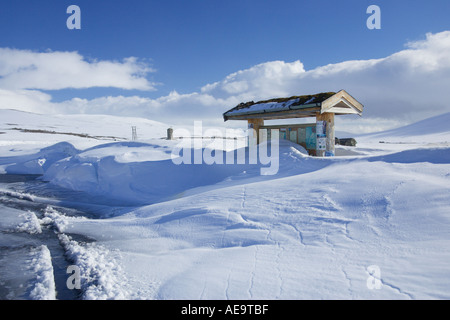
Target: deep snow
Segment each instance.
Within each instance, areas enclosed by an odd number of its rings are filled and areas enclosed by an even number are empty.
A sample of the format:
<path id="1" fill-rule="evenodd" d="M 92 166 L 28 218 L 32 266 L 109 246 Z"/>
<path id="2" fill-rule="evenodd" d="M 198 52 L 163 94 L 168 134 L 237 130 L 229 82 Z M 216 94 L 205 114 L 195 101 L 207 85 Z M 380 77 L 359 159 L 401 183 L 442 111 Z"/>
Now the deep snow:
<path id="1" fill-rule="evenodd" d="M 169 155 L 179 141 L 162 140 L 167 125 L 146 122 L 147 136 L 137 142 L 104 140 L 42 133 L 28 133 L 12 130 L 12 126 L 51 128 L 60 122 L 62 118 L 29 114 L 24 118 L 20 112 L 1 110 L 0 139 L 0 170 L 6 173 L 37 173 L 53 187 L 86 193 L 85 203 L 107 206 L 101 219 L 69 217 L 49 207 L 41 220 L 23 211 L 7 224 L 17 231 L 39 231 L 39 225 L 54 225 L 61 243 L 72 261 L 83 271 L 83 297 L 87 299 L 450 299 L 450 275 L 448 271 L 450 260 L 450 130 L 446 129 L 447 114 L 403 128 L 357 137 L 357 147 L 338 147 L 339 158 L 316 158 L 307 156 L 302 148 L 285 141 L 280 144 L 279 172 L 275 175 L 260 175 L 260 165 L 233 165 L 221 164 L 174 165 Z M 132 130 L 104 115 L 101 127 L 96 117 L 83 116 L 83 123 L 74 117 L 63 124 L 65 131 L 76 131 L 99 136 L 108 136 Z M 47 270 L 45 249 L 40 250 L 40 274 Z M 69 238 L 72 233 L 96 240 L 87 244 Z M 36 195 L 21 194 L 35 201 L 48 201 Z M 47 288 L 51 298 L 52 286 L 37 286 L 43 299 L 42 288 Z"/>

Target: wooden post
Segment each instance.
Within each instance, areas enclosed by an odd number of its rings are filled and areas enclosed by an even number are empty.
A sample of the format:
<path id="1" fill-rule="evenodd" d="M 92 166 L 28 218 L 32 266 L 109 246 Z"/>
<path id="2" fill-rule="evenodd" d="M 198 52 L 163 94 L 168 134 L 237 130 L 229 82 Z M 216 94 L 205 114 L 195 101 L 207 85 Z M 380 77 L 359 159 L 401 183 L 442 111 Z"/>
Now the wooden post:
<path id="1" fill-rule="evenodd" d="M 264 120 L 262 119 L 248 119 L 248 129 L 254 129 L 256 133 L 257 140 L 257 144 L 259 144 L 260 143 L 259 130 L 261 126 L 264 126 Z"/>
<path id="2" fill-rule="evenodd" d="M 334 117 L 334 113 L 322 113 L 324 114 L 317 113 L 316 116 L 316 121 L 326 121 L 326 150 L 324 151 L 321 150 L 317 152 L 317 155 L 322 157 L 325 156 L 334 156 L 335 154 L 335 132 Z"/>

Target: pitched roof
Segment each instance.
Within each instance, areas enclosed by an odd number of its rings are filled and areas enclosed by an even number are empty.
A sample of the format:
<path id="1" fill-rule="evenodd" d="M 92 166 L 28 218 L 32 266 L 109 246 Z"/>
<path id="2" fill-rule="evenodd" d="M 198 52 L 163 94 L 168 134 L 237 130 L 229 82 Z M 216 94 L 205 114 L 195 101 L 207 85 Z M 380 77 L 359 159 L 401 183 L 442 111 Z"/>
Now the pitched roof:
<path id="1" fill-rule="evenodd" d="M 252 101 L 240 104 L 224 113 L 223 116 L 225 121 L 230 120 L 242 120 L 255 118 L 270 119 L 276 119 L 304 117 L 308 117 L 315 116 L 317 112 L 331 112 L 339 114 L 350 113 L 361 114 L 363 106 L 346 92 L 342 90 L 337 93 L 333 92 L 324 92 L 311 95 L 295 96 L 284 98 L 280 98 L 265 100 L 257 102 Z"/>

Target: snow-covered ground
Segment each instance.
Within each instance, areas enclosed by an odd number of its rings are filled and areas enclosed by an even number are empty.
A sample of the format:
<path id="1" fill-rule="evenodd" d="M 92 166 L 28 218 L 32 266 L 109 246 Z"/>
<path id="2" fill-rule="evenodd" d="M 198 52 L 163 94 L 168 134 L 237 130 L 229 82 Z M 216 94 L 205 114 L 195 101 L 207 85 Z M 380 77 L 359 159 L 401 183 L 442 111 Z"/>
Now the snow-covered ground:
<path id="1" fill-rule="evenodd" d="M 45 116 L 0 109 L 0 172 L 38 174 L 53 188 L 61 188 L 87 195 L 76 199 L 93 206 L 103 206 L 101 219 L 82 218 L 65 215 L 49 205 L 41 215 L 1 207 L 1 229 L 39 233 L 43 226 L 52 225 L 70 262 L 80 269 L 82 298 L 90 299 L 450 299 L 450 144 L 449 113 L 399 129 L 357 137 L 357 147 L 337 147 L 338 158 L 316 158 L 307 156 L 302 148 L 287 141 L 280 142 L 278 174 L 261 176 L 261 164 L 173 164 L 171 152 L 181 140 L 165 141 L 167 125 L 148 120 L 93 116 Z M 27 253 L 36 274 L 29 298 L 55 298 L 51 277 L 50 252 L 40 245 Z M 11 194 L 10 189 L 1 192 L 43 203 L 52 201 L 33 194 Z M 137 127 L 139 141 L 131 141 L 131 126 Z M 77 241 L 72 235 L 79 235 L 96 241 Z M 86 136 L 66 134 L 83 132 Z M 244 139 L 236 139 L 237 147 Z"/>

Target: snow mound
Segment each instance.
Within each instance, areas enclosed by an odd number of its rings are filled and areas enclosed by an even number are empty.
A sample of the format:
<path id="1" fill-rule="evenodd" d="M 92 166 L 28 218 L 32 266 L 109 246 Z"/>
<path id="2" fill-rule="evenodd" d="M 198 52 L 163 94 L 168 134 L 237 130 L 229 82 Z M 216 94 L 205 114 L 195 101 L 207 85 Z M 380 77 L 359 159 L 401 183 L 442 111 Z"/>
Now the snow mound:
<path id="1" fill-rule="evenodd" d="M 61 142 L 54 145 L 40 149 L 40 151 L 34 154 L 5 157 L 0 158 L 0 166 L 7 174 L 44 174 L 47 169 L 54 163 L 60 160 L 78 153 L 79 151 L 74 148 L 72 144 L 65 142 Z"/>
<path id="2" fill-rule="evenodd" d="M 67 189 L 81 191 L 98 196 L 98 201 L 102 200 L 121 205 L 131 205 L 148 204 L 176 198 L 190 190 L 201 187 L 209 187 L 222 183 L 232 183 L 237 180 L 246 179 L 260 179 L 262 164 L 237 164 L 237 151 L 228 151 L 233 153 L 233 164 L 227 164 L 225 160 L 220 164 L 194 163 L 196 149 L 189 150 L 192 157 L 190 164 L 186 163 L 176 164 L 171 158 L 172 148 L 165 146 L 153 144 L 126 142 L 119 142 L 97 146 L 78 153 L 73 156 L 54 162 L 44 174 L 43 180 Z M 307 168 L 308 164 L 301 164 L 301 160 L 308 158 L 303 148 L 288 141 L 280 143 L 279 175 L 284 175 L 296 168 Z M 212 151 L 204 148 L 197 150 L 204 154 Z M 245 151 L 247 160 L 249 152 L 247 147 Z M 227 152 L 222 157 L 227 158 Z"/>

